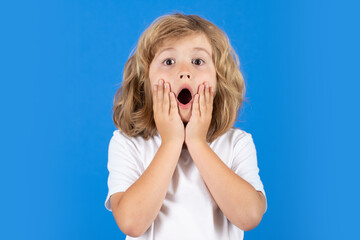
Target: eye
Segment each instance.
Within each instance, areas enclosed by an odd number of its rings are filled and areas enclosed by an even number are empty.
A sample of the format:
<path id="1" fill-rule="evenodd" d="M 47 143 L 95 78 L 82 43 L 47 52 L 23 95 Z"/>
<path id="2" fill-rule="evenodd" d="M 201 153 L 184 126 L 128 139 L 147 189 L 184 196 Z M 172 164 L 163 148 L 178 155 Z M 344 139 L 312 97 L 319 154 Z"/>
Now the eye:
<path id="1" fill-rule="evenodd" d="M 199 58 L 195 59 L 191 62 L 197 65 L 201 65 L 205 62 L 201 59 Z"/>
<path id="2" fill-rule="evenodd" d="M 176 62 L 172 59 L 165 59 L 163 62 L 163 64 L 167 65 L 171 65 L 175 63 Z"/>

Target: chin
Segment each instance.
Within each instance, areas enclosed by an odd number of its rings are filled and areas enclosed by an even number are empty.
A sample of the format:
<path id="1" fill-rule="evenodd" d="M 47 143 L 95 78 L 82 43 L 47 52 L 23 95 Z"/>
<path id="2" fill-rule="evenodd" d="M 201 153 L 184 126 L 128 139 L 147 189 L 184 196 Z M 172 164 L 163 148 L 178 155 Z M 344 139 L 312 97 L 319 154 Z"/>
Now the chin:
<path id="1" fill-rule="evenodd" d="M 185 123 L 189 122 L 191 115 L 191 110 L 188 110 L 184 112 L 184 110 L 181 110 L 180 113 L 181 120 Z"/>
<path id="2" fill-rule="evenodd" d="M 184 122 L 182 123 L 188 123 L 189 121 L 189 119 L 187 118 L 182 118 L 180 119 Z"/>

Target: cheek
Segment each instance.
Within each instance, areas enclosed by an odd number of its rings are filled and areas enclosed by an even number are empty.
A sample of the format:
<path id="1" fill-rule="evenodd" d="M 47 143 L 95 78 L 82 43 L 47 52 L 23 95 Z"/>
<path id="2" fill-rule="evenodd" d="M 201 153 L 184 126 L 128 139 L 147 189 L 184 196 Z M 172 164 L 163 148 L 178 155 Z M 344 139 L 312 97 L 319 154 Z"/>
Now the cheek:
<path id="1" fill-rule="evenodd" d="M 158 82 L 158 80 L 162 78 L 163 73 L 159 68 L 159 67 L 154 64 L 151 64 L 149 68 L 149 77 L 152 84 L 154 84 Z"/>
<path id="2" fill-rule="evenodd" d="M 210 71 L 206 73 L 206 74 L 203 78 L 202 77 L 203 81 L 208 81 L 210 85 L 211 86 L 216 88 L 217 86 L 216 72 L 214 70 L 210 70 Z"/>
<path id="3" fill-rule="evenodd" d="M 151 69 L 150 67 L 149 73 L 149 77 L 151 82 L 153 83 L 157 83 L 159 79 L 165 79 L 166 77 L 166 75 L 163 70 L 162 72 L 160 69 Z"/>
<path id="4" fill-rule="evenodd" d="M 160 79 L 162 79 L 166 82 L 170 84 L 171 89 L 173 89 L 174 85 L 174 78 L 171 73 L 170 73 L 166 71 L 156 70 L 158 71 L 155 71 L 150 74 L 149 75 L 150 81 L 152 85 L 157 84 Z"/>
<path id="5" fill-rule="evenodd" d="M 149 72 L 149 78 L 152 86 L 153 85 L 156 83 L 156 72 L 150 65 Z"/>

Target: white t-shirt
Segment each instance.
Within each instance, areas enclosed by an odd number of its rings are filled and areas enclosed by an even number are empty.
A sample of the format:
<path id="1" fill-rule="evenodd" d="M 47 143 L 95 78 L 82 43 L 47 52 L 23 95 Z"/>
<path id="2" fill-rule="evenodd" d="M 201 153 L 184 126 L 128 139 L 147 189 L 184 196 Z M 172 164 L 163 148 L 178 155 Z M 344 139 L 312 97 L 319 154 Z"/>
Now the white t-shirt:
<path id="1" fill-rule="evenodd" d="M 127 236 L 126 240 L 134 239 L 149 240 L 174 240 L 178 239 L 215 240 L 239 240 L 243 239 L 244 232 L 230 222 L 222 212 L 211 195 L 202 178 L 187 149 L 183 148 L 162 206 L 158 215 L 150 227 L 142 236 L 135 238 Z M 129 137 L 119 130 L 115 130 L 109 144 L 108 167 L 109 172 L 108 183 L 109 190 L 105 202 L 105 207 L 111 212 L 110 196 L 117 192 L 125 192 L 142 174 L 151 162 L 161 143 L 161 138 L 159 134 L 147 140 L 140 137 Z M 253 186 L 257 191 L 261 191 L 266 197 L 263 185 L 260 179 L 255 146 L 251 134 L 236 128 L 232 128 L 209 144 L 211 148 L 224 163 L 233 171 Z"/>

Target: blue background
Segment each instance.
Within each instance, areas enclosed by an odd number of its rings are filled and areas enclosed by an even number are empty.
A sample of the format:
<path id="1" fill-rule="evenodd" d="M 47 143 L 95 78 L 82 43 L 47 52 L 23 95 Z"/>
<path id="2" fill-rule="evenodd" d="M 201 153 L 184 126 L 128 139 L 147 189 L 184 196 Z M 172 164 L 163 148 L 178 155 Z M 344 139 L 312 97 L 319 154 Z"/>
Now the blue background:
<path id="1" fill-rule="evenodd" d="M 268 199 L 268 209 L 259 226 L 253 230 L 245 233 L 245 239 L 353 239 L 357 237 L 359 208 L 359 105 L 359 4 L 348 1 L 199 1 L 148 2 L 130 1 L 16 1 L 0 7 L 1 41 L 0 48 L 1 156 L 1 232 L 0 239 L 124 239 L 111 213 L 103 206 L 107 193 L 107 153 L 109 141 L 115 128 L 111 115 L 113 97 L 121 81 L 124 65 L 142 32 L 156 17 L 176 10 L 188 14 L 197 14 L 213 22 L 227 33 L 234 48 L 239 56 L 247 88 L 246 96 L 249 103 L 245 104 L 237 126 L 252 134 L 257 150 L 260 173 Z"/>

